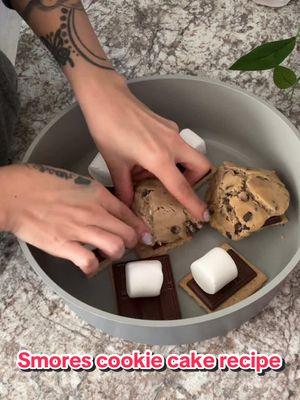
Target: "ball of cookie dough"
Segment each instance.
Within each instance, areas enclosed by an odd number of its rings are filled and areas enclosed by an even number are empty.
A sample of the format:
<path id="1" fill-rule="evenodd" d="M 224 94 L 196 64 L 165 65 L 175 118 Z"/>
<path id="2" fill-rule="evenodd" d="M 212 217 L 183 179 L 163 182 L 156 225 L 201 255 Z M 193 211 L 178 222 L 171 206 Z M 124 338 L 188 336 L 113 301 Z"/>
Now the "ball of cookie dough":
<path id="1" fill-rule="evenodd" d="M 289 193 L 284 185 L 277 175 L 275 171 L 248 168 L 239 166 L 231 162 L 224 162 L 217 170 L 211 182 L 206 196 L 211 215 L 210 222 L 211 226 L 216 229 L 224 236 L 233 240 L 238 240 L 248 236 L 252 233 L 261 229 L 271 217 L 279 216 L 283 216 L 289 205 L 290 198 Z"/>
<path id="2" fill-rule="evenodd" d="M 158 179 L 146 179 L 139 184 L 135 189 L 135 194 L 132 208 L 135 213 L 144 220 L 151 230 L 155 242 L 154 247 L 165 246 L 175 242 L 182 243 L 190 239 L 194 233 L 202 227 L 201 223 L 195 220 L 187 210 L 172 196 Z"/>

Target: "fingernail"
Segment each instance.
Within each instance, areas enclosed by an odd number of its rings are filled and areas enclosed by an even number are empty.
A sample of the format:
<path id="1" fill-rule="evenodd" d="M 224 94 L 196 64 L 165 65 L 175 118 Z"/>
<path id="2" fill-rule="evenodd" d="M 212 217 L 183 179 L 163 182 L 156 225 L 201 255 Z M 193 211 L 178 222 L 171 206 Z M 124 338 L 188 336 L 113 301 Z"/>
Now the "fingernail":
<path id="1" fill-rule="evenodd" d="M 145 245 L 152 246 L 154 243 L 154 239 L 152 235 L 148 232 L 147 232 L 142 235 L 142 241 Z"/>
<path id="2" fill-rule="evenodd" d="M 210 214 L 208 210 L 206 209 L 203 214 L 203 221 L 205 222 L 209 222 L 210 218 Z"/>

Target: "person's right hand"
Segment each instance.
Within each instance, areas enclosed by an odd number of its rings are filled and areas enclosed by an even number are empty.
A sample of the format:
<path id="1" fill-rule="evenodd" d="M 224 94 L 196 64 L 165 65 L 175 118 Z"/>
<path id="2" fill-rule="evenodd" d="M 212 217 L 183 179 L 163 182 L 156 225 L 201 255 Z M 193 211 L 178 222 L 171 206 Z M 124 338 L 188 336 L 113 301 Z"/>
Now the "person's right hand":
<path id="1" fill-rule="evenodd" d="M 12 232 L 19 238 L 53 255 L 70 260 L 89 276 L 96 273 L 99 266 L 99 262 L 93 252 L 84 247 L 83 244 L 87 244 L 97 247 L 111 259 L 121 258 L 126 248 L 132 248 L 140 241 L 146 244 L 151 244 L 152 238 L 146 225 L 126 206 L 114 196 L 103 186 L 94 180 L 63 170 L 42 165 L 27 164 L 23 165 L 14 165 L 0 168 L 0 184 L 1 188 L 0 207 L 0 230 Z"/>

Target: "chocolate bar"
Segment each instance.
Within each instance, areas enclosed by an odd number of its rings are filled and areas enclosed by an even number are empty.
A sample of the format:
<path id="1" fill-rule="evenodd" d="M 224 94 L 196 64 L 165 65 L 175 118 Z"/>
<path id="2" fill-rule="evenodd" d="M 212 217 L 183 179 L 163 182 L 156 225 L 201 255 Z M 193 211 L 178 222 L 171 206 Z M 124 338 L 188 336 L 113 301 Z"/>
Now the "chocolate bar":
<path id="1" fill-rule="evenodd" d="M 119 314 L 126 317 L 153 320 L 172 320 L 181 318 L 181 313 L 174 281 L 169 257 L 165 254 L 164 256 L 147 258 L 150 260 L 159 260 L 162 264 L 163 278 L 163 282 L 160 295 L 155 297 L 130 298 L 127 293 L 126 286 L 126 281 L 125 268 L 126 262 L 115 264 L 112 267 L 112 274 Z"/>
<path id="2" fill-rule="evenodd" d="M 284 215 L 280 215 L 278 216 L 273 216 L 267 219 L 262 227 L 262 228 L 267 227 L 273 225 L 271 226 L 278 225 L 282 225 L 288 222 L 287 217 Z"/>
<path id="3" fill-rule="evenodd" d="M 267 278 L 258 268 L 254 266 L 229 245 L 223 244 L 221 247 L 226 250 L 236 263 L 238 271 L 238 275 L 237 278 L 230 282 L 216 293 L 212 295 L 205 292 L 200 288 L 193 278 L 191 273 L 185 276 L 179 283 L 182 288 L 197 301 L 199 305 L 205 308 L 209 312 L 225 308 L 234 304 L 248 297 L 256 291 L 266 282 Z"/>

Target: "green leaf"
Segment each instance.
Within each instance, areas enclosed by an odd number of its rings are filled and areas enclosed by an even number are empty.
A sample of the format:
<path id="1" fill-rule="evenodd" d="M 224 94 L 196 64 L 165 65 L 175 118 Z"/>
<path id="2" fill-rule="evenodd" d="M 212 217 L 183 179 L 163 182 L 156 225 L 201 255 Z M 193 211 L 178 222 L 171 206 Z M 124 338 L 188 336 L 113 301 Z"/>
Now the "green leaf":
<path id="1" fill-rule="evenodd" d="M 232 70 L 250 71 L 259 70 L 265 70 L 273 68 L 282 62 L 293 50 L 295 46 L 296 42 L 296 37 L 290 37 L 292 38 L 266 43 L 257 47 L 247 54 L 243 56 L 234 63 L 229 69 Z"/>
<path id="2" fill-rule="evenodd" d="M 280 66 L 276 66 L 274 70 L 273 77 L 274 82 L 278 88 L 282 89 L 286 89 L 293 86 L 297 83 L 297 77 L 294 71 L 286 67 Z"/>

